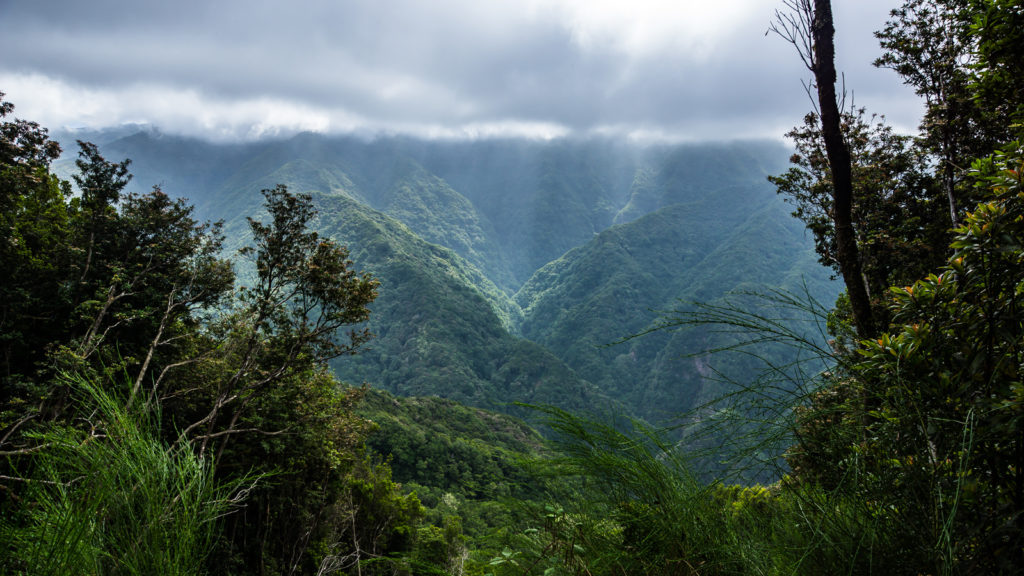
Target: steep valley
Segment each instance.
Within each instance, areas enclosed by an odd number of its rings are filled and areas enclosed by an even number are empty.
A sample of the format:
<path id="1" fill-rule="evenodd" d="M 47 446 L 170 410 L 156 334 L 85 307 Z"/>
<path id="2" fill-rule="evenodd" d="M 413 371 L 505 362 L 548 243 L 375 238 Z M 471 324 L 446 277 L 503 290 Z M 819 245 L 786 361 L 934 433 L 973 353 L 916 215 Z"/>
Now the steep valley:
<path id="1" fill-rule="evenodd" d="M 764 177 L 784 169 L 787 152 L 780 144 L 763 142 L 642 146 L 606 141 L 552 141 L 492 140 L 452 142 L 388 138 L 365 140 L 302 134 L 288 140 L 250 144 L 216 145 L 145 131 L 126 136 L 115 134 L 99 145 L 108 158 L 131 158 L 136 191 L 158 184 L 167 194 L 189 198 L 204 219 L 224 220 L 230 250 L 248 243 L 247 215 L 260 219 L 262 189 L 285 183 L 291 191 L 312 194 L 319 211 L 317 231 L 347 246 L 357 268 L 373 274 L 382 284 L 368 326 L 377 337 L 359 355 L 337 359 L 332 366 L 340 378 L 404 396 L 439 396 L 470 405 L 524 414 L 514 403 L 550 404 L 575 411 L 613 412 L 658 422 L 690 409 L 725 390 L 720 378 L 753 379 L 749 365 L 717 373 L 690 356 L 720 342 L 706 329 L 658 331 L 617 344 L 621 340 L 654 328 L 665 312 L 696 302 L 714 302 L 733 291 L 782 289 L 806 292 L 830 303 L 837 288 L 815 259 L 809 238 Z"/>

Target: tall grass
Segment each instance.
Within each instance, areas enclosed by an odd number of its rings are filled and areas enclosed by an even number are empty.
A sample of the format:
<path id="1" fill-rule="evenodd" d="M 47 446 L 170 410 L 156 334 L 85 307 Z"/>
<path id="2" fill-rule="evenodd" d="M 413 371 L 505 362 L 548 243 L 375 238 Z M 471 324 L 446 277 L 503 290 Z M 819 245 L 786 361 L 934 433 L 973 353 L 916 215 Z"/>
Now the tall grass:
<path id="1" fill-rule="evenodd" d="M 721 485 L 703 482 L 694 475 L 688 457 L 660 432 L 637 421 L 626 431 L 620 423 L 610 424 L 584 419 L 554 408 L 541 408 L 547 415 L 546 422 L 556 436 L 553 442 L 559 456 L 553 461 L 563 478 L 563 486 L 573 486 L 564 477 L 578 478 L 579 496 L 564 504 L 577 517 L 593 517 L 592 531 L 579 534 L 590 573 L 651 574 L 754 574 L 765 561 L 764 541 L 750 534 L 764 523 L 764 518 L 751 514 L 752 508 L 733 508 L 727 505 Z"/>
<path id="2" fill-rule="evenodd" d="M 911 475 L 878 440 L 865 440 L 863 386 L 854 367 L 856 360 L 840 343 L 827 343 L 828 310 L 806 295 L 776 292 L 748 295 L 754 302 L 729 300 L 667 317 L 661 329 L 704 326 L 724 334 L 724 344 L 710 352 L 747 355 L 764 362 L 764 374 L 751 383 L 723 381 L 728 392 L 696 409 L 683 424 L 663 428 L 588 419 L 551 408 L 541 408 L 548 428 L 556 434 L 552 497 L 562 523 L 547 522 L 548 538 L 535 539 L 533 555 L 547 555 L 551 561 L 531 565 L 553 567 L 556 573 L 597 574 L 754 574 L 773 575 L 954 573 L 956 543 L 952 535 L 960 497 L 960 482 L 948 486 Z M 801 468 L 791 476 L 782 455 L 796 444 Z M 956 451 L 968 455 L 972 444 L 969 420 Z M 791 349 L 792 353 L 760 356 L 764 344 Z M 770 486 L 744 486 L 744 479 L 772 477 Z M 715 470 L 699 466 L 713 456 L 727 461 Z"/>
<path id="3" fill-rule="evenodd" d="M 636 421 L 628 431 L 618 422 L 613 425 L 576 416 L 554 408 L 541 408 L 552 431 L 556 434 L 550 498 L 558 507 L 547 511 L 546 537 L 523 543 L 523 554 L 548 557 L 547 561 L 533 560 L 531 565 L 558 568 L 554 573 L 645 575 L 734 575 L 913 574 L 899 558 L 909 551 L 898 549 L 906 539 L 905 511 L 889 509 L 865 497 L 859 478 L 832 489 L 785 479 L 771 486 L 729 485 L 696 477 L 687 454 L 668 439 L 670 435 Z M 510 570 L 496 574 L 541 574 L 541 570 Z"/>
<path id="4" fill-rule="evenodd" d="M 5 523 L 2 534 L 15 558 L 9 569 L 12 573 L 49 576 L 95 574 L 132 575 L 192 575 L 201 573 L 204 557 L 209 553 L 217 536 L 217 520 L 241 500 L 252 478 L 226 483 L 215 482 L 211 462 L 197 456 L 186 443 L 171 449 L 158 438 L 159 413 L 126 407 L 117 396 L 82 378 L 72 375 L 65 379 L 89 415 L 82 424 L 52 428 L 35 436 L 46 448 L 34 455 L 26 469 L 28 490 L 20 508 L 20 519 Z"/>

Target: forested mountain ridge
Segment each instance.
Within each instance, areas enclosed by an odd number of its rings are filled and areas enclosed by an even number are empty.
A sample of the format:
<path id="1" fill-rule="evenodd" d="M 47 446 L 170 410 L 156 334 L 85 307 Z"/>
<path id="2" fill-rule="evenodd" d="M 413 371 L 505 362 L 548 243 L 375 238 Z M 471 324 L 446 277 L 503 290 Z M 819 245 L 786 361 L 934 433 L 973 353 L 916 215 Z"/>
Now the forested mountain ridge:
<path id="1" fill-rule="evenodd" d="M 654 421 L 669 419 L 726 392 L 719 380 L 723 376 L 742 381 L 752 374 L 728 369 L 717 377 L 709 378 L 705 368 L 688 356 L 725 344 L 723 339 L 702 329 L 653 333 L 613 346 L 613 335 L 622 338 L 653 329 L 666 312 L 696 302 L 715 303 L 731 292 L 783 289 L 828 301 L 834 298 L 834 286 L 814 263 L 799 228 L 783 206 L 759 194 L 756 188 L 735 188 L 690 204 L 673 204 L 630 223 L 613 227 L 541 269 L 516 295 L 524 311 L 523 335 L 549 348 L 578 373 L 633 408 L 637 414 Z M 711 220 L 703 217 L 723 204 L 743 206 Z"/>
<path id="2" fill-rule="evenodd" d="M 582 163 L 554 142 L 560 166 L 578 166 L 590 176 L 575 182 L 519 170 L 521 198 L 500 197 L 488 208 L 433 161 L 450 156 L 427 144 L 393 139 L 353 143 L 347 161 L 322 151 L 316 137 L 227 148 L 142 134 L 135 143 L 172 153 L 184 175 L 156 164 L 145 169 L 169 189 L 194 187 L 207 213 L 231 216 L 227 230 L 196 218 L 193 207 L 158 190 L 125 195 L 130 166 L 82 142 L 72 185 L 53 174 L 59 148 L 35 122 L 12 118 L 13 105 L 0 99 L 0 506 L 0 574 L 307 574 L 500 576 L 621 575 L 1019 574 L 1024 563 L 1024 131 L 1024 15 L 1014 0 L 906 0 L 877 35 L 884 51 L 875 64 L 894 69 L 924 100 L 926 117 L 917 136 L 901 135 L 861 108 L 837 110 L 831 2 L 786 2 L 772 29 L 797 47 L 819 90 L 817 108 L 787 135 L 797 144 L 789 170 L 769 178 L 809 233 L 794 236 L 773 195 L 739 183 L 701 188 L 751 201 L 701 205 L 698 190 L 660 190 L 661 182 L 699 181 L 699 175 L 619 152 Z M 663 402 L 714 396 L 706 376 L 742 374 L 733 392 L 695 412 L 686 430 L 619 417 L 636 406 L 595 417 L 539 405 L 544 439 L 511 417 L 439 397 L 399 397 L 338 381 L 326 363 L 366 346 L 373 314 L 383 317 L 376 360 L 339 364 L 406 381 L 485 404 L 521 390 L 549 393 L 569 381 L 567 401 Z M 475 213 L 444 225 L 508 235 L 480 249 L 537 232 L 521 226 L 530 210 L 594 200 L 587 214 L 547 215 L 560 226 L 507 260 L 512 289 L 447 247 L 427 241 L 371 200 L 400 180 L 412 207 L 418 195 Z M 601 340 L 618 325 L 588 323 L 592 311 L 648 322 L 621 301 L 659 302 L 675 290 L 704 304 L 678 304 L 651 333 L 628 341 L 612 360 L 624 380 L 635 370 L 649 391 L 602 382 Z M 658 377 L 677 368 L 645 374 L 633 365 L 674 357 L 693 346 L 729 348 L 732 338 L 769 347 L 732 349 L 749 363 L 709 354 L 687 358 L 698 376 L 673 389 L 659 389 Z M 798 249 L 813 238 L 817 261 L 842 277 L 847 290 L 830 305 L 807 299 L 832 288 L 799 272 L 815 258 Z M 690 216 L 729 211 L 731 226 L 702 235 Z M 767 287 L 767 295 L 747 300 L 716 297 L 718 287 Z M 375 189 L 357 166 L 405 168 Z M 540 166 L 529 142 L 518 142 L 511 166 Z M 381 273 L 383 284 L 348 261 L 356 255 Z M 806 332 L 789 324 L 794 314 L 818 319 Z M 402 297 L 369 313 L 387 290 Z M 352 254 L 330 238 L 352 233 Z M 766 377 L 749 380 L 750 362 L 760 362 Z M 511 334 L 514 323 L 547 346 Z M 799 286 L 805 293 L 772 292 L 770 286 Z M 695 465 L 709 447 L 716 466 Z M 507 143 L 487 142 L 495 161 Z M 275 176 L 309 192 L 292 194 Z M 434 151 L 396 158 L 398 149 Z"/>
<path id="3" fill-rule="evenodd" d="M 171 195 L 187 197 L 203 215 L 231 218 L 243 193 L 285 182 L 298 191 L 341 192 L 399 219 L 426 240 L 449 247 L 486 272 L 502 288 L 513 293 L 539 268 L 614 223 L 624 223 L 669 204 L 696 200 L 737 184 L 769 189 L 764 178 L 783 169 L 788 150 L 779 143 L 763 142 L 640 146 L 605 140 L 557 140 L 553 141 L 503 140 L 468 142 L 423 141 L 404 138 L 363 139 L 301 134 L 287 140 L 240 145 L 207 143 L 148 130 L 100 144 L 110 156 L 132 158 L 135 181 L 129 185 L 142 191 L 157 183 Z"/>
<path id="4" fill-rule="evenodd" d="M 349 199 L 321 197 L 320 230 L 354 247 L 351 256 L 362 269 L 371 270 L 383 285 L 368 326 L 377 336 L 364 353 L 352 358 L 341 358 L 333 365 L 340 378 L 355 382 L 365 381 L 397 394 L 410 396 L 439 395 L 472 405 L 509 410 L 515 401 L 571 405 L 578 409 L 608 405 L 608 400 L 594 387 L 578 378 L 555 357 L 534 343 L 513 337 L 505 328 L 510 316 L 519 310 L 472 266 L 450 250 L 424 241 L 392 218 Z M 504 324 L 497 310 L 506 312 Z"/>
<path id="5" fill-rule="evenodd" d="M 771 142 L 639 147 L 603 140 L 535 142 L 525 141 L 431 142 L 400 138 L 364 140 L 302 134 L 286 141 L 214 146 L 148 131 L 113 140 L 105 145 L 110 154 L 133 157 L 133 169 L 144 178 L 178 173 L 186 175 L 162 181 L 165 192 L 193 197 L 203 216 L 226 221 L 229 249 L 244 246 L 248 228 L 241 214 L 260 214 L 258 190 L 283 182 L 294 191 L 313 194 L 320 212 L 315 226 L 322 233 L 350 247 L 355 265 L 374 274 L 383 284 L 369 324 L 376 337 L 365 353 L 336 362 L 335 370 L 345 380 L 370 383 L 399 395 L 438 395 L 481 406 L 509 409 L 511 402 L 550 403 L 575 410 L 615 408 L 628 414 L 659 419 L 670 417 L 715 393 L 685 354 L 698 352 L 709 343 L 703 334 L 659 334 L 611 348 L 613 342 L 652 327 L 659 313 L 688 300 L 712 301 L 731 290 L 793 287 L 807 279 L 825 301 L 834 297 L 823 269 L 813 262 L 811 246 L 765 178 L 785 164 L 785 149 Z"/>

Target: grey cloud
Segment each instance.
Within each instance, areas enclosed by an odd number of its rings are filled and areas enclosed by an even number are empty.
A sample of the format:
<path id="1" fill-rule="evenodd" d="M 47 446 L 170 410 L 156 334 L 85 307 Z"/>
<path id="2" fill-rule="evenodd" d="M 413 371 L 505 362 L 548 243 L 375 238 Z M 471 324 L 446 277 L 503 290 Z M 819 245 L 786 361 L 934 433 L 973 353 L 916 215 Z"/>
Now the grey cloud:
<path id="1" fill-rule="evenodd" d="M 192 0 L 150 3 L 98 0 L 87 2 L 69 1 L 7 2 L 0 7 L 0 73 L 35 73 L 86 88 L 115 90 L 145 84 L 198 92 L 202 97 L 224 102 L 265 97 L 325 110 L 338 109 L 377 127 L 431 125 L 455 127 L 472 123 L 537 122 L 561 125 L 583 133 L 604 126 L 685 132 L 703 125 L 709 136 L 729 136 L 726 130 L 760 133 L 789 115 L 795 125 L 808 106 L 798 80 L 808 75 L 783 40 L 764 36 L 771 13 L 746 21 L 743 28 L 717 40 L 710 56 L 700 59 L 673 52 L 633 55 L 602 47 L 583 49 L 561 23 L 532 14 L 514 3 L 396 0 L 260 2 Z M 902 105 L 897 114 L 909 115 L 913 105 L 892 73 L 869 68 L 878 48 L 869 32 L 884 23 L 886 8 L 862 9 L 866 5 L 885 5 L 883 0 L 866 3 L 836 2 L 840 61 L 861 98 Z"/>

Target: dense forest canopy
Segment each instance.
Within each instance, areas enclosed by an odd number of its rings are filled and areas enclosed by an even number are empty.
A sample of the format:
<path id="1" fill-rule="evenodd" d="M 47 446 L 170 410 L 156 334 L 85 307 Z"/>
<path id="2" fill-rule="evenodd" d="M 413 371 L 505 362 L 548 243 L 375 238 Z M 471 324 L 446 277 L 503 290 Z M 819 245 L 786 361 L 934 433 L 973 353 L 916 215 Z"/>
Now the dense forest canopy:
<path id="1" fill-rule="evenodd" d="M 832 306 L 819 306 L 813 283 L 794 281 L 795 265 L 768 291 L 749 290 L 794 263 L 768 258 L 763 269 L 743 265 L 748 284 L 733 281 L 726 257 L 791 232 L 747 180 L 759 170 L 732 174 L 721 198 L 744 199 L 754 210 L 731 210 L 732 230 L 677 229 L 684 216 L 728 209 L 698 198 L 714 181 L 694 182 L 665 162 L 659 170 L 634 171 L 628 201 L 612 210 L 603 186 L 626 182 L 612 154 L 590 164 L 566 147 L 533 166 L 548 187 L 519 206 L 495 203 L 506 239 L 525 234 L 527 207 L 601 199 L 587 217 L 558 221 L 582 238 L 571 246 L 553 237 L 516 256 L 485 239 L 490 223 L 439 174 L 453 157 L 422 152 L 388 157 L 390 181 L 373 181 L 374 170 L 332 170 L 290 159 L 260 179 L 301 177 L 298 191 L 270 181 L 240 197 L 204 199 L 244 209 L 244 221 L 202 222 L 191 204 L 160 189 L 129 194 L 130 162 L 108 160 L 98 145 L 81 141 L 71 183 L 56 175 L 61 148 L 39 124 L 15 118 L 13 103 L 0 103 L 0 574 L 857 574 L 1011 574 L 1024 567 L 1024 312 L 1019 301 L 1024 287 L 1023 10 L 1013 0 L 906 0 L 880 32 L 876 65 L 894 70 L 923 100 L 926 112 L 917 135 L 897 134 L 881 117 L 836 98 L 832 10 L 828 0 L 787 0 L 772 29 L 795 45 L 813 77 L 813 111 L 787 135 L 796 143 L 790 167 L 769 179 L 810 233 L 819 262 L 841 277 L 846 289 Z M 656 428 L 625 408 L 672 402 L 664 350 L 632 343 L 670 341 L 681 333 L 705 335 L 706 348 L 737 353 L 745 360 L 717 368 L 723 386 L 688 404 L 699 426 Z M 643 285 L 655 285 L 691 301 L 655 321 L 631 324 L 618 302 L 649 297 Z M 406 398 L 341 383 L 337 373 L 368 379 L 386 367 L 394 381 L 428 397 L 444 382 L 474 407 L 438 397 Z M 702 283 L 683 284 L 667 262 L 629 251 L 674 233 L 674 262 L 715 262 Z M 738 463 L 756 461 L 778 467 L 767 485 L 734 483 Z M 419 324 L 379 325 L 372 318 L 406 308 L 419 309 Z M 818 318 L 830 337 L 826 344 L 782 317 Z M 522 422 L 484 407 L 538 415 L 547 439 Z M 501 393 L 514 391 L 545 407 L 500 406 Z M 590 186 L 557 177 L 566 166 L 584 167 Z M 335 240 L 345 230 L 369 231 L 367 245 Z M 488 156 L 479 169 L 451 182 L 487 181 Z M 725 284 L 748 297 L 718 299 L 711 286 Z M 425 198 L 442 205 L 443 220 L 425 219 Z M 387 282 L 420 287 L 388 301 Z M 616 414 L 604 419 L 573 413 L 597 405 Z M 632 348 L 593 346 L 614 332 Z M 733 441 L 708 469 L 705 449 Z M 706 153 L 718 160 L 744 154 L 721 146 Z M 699 374 L 713 370 L 703 354 L 690 358 Z M 763 376 L 737 380 L 756 359 Z M 468 354 L 469 342 L 484 343 L 491 356 Z M 353 261 L 388 263 L 370 275 Z M 251 171 L 282 151 L 268 146 Z M 663 369 L 637 371 L 638 358 Z M 377 330 L 383 345 L 367 351 Z M 545 331 L 540 316 L 559 319 Z"/>

